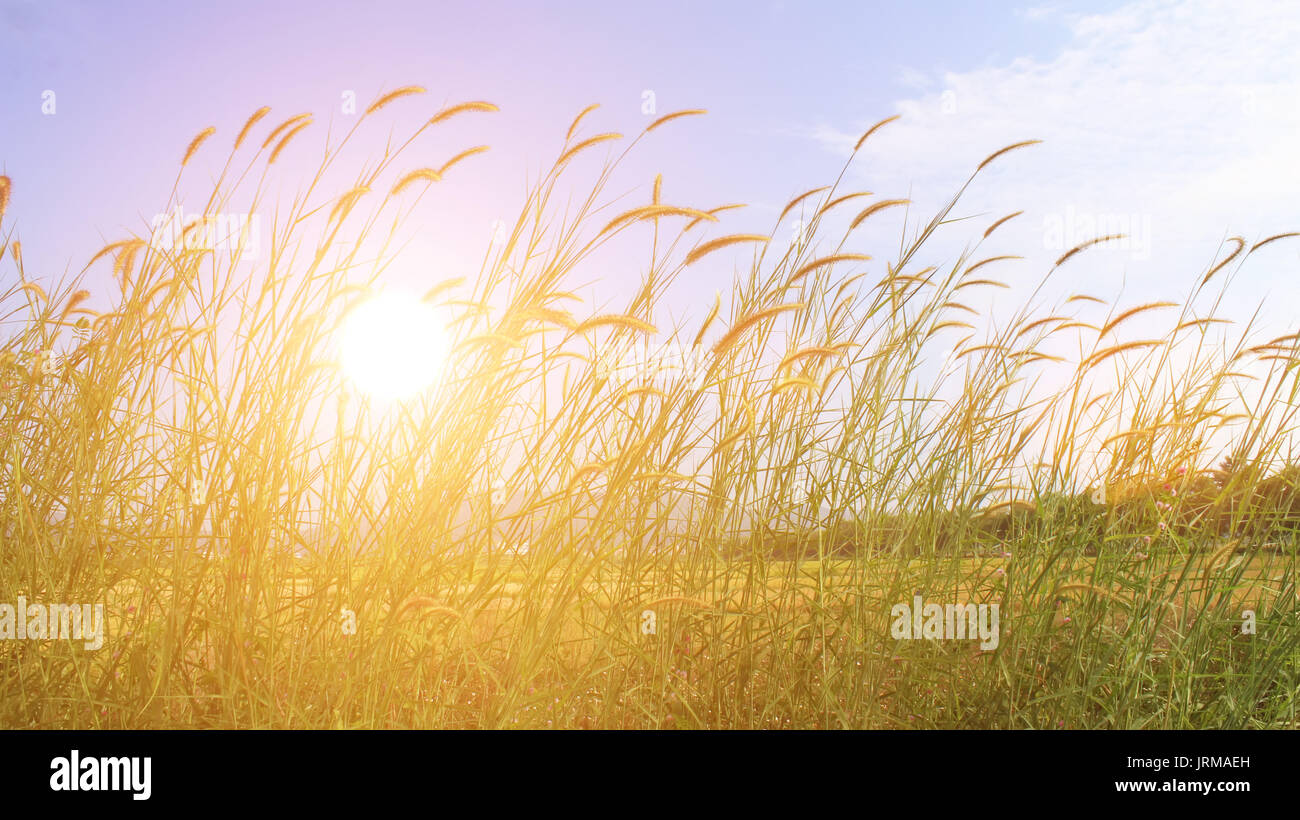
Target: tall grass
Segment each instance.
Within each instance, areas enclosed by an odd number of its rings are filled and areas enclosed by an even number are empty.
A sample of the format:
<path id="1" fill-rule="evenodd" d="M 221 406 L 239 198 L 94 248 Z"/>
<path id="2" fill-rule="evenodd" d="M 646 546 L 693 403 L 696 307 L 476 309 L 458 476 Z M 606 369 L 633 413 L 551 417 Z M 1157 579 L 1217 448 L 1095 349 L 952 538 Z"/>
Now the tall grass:
<path id="1" fill-rule="evenodd" d="M 245 245 L 158 247 L 139 235 L 108 245 L 73 282 L 29 281 L 16 236 L 0 232 L 13 282 L 4 292 L 3 395 L 0 399 L 0 601 L 104 602 L 109 617 L 105 646 L 93 653 L 70 641 L 0 641 L 0 725 L 11 727 L 1297 727 L 1298 660 L 1295 471 L 1289 469 L 1300 351 L 1296 335 L 1266 341 L 1215 316 L 1225 286 L 1250 256 L 1244 240 L 1196 275 L 1180 302 L 1115 306 L 1087 293 L 1043 309 L 1032 297 L 1001 327 L 969 305 L 971 294 L 992 288 L 1014 297 L 981 245 L 1004 219 L 975 228 L 966 251 L 940 269 L 917 264 L 967 187 L 896 249 L 864 247 L 863 225 L 908 202 L 842 189 L 845 176 L 790 203 L 808 224 L 795 244 L 725 228 L 731 209 L 652 201 L 618 211 L 606 190 L 637 138 L 590 132 L 585 110 L 474 278 L 434 283 L 425 298 L 447 312 L 453 351 L 440 384 L 405 405 L 382 406 L 352 391 L 333 354 L 340 322 L 383 282 L 405 223 L 448 174 L 473 174 L 482 145 L 431 168 L 407 161 L 413 134 L 331 194 L 320 189 L 357 130 L 376 127 L 385 107 L 421 105 L 419 87 L 379 97 L 292 202 L 267 201 L 280 159 L 310 141 L 311 116 L 248 120 L 206 200 L 205 217 L 244 201 L 275 218 L 263 254 L 250 263 Z M 890 608 L 921 590 L 930 600 L 998 602 L 1003 612 L 999 647 L 892 639 Z M 622 310 L 599 312 L 574 294 L 585 259 L 645 240 L 645 277 Z M 722 256 L 747 261 L 730 292 L 688 324 L 664 326 L 666 292 L 695 266 Z M 677 343 L 697 356 L 695 372 L 609 368 L 608 356 L 649 340 Z M 572 205 L 555 201 L 592 155 L 625 142 Z M 106 313 L 88 309 L 83 284 L 90 271 L 119 287 Z M 475 101 L 435 112 L 419 132 L 496 107 Z M 219 146 L 210 129 L 189 144 L 182 167 Z M 1089 260 L 1086 246 L 1065 254 L 1042 282 Z M 991 154 L 966 185 L 991 163 L 1012 161 L 1024 142 Z M 645 130 L 685 127 L 688 111 L 663 117 Z M 1258 634 L 1238 634 L 1244 608 L 1256 611 Z"/>

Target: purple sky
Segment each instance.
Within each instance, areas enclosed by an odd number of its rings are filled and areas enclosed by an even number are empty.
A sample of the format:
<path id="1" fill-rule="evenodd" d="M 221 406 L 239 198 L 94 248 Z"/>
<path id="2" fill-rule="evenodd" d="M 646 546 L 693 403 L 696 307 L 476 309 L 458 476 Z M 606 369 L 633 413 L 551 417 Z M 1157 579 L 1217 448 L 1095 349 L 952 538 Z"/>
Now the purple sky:
<path id="1" fill-rule="evenodd" d="M 216 172 L 245 117 L 262 104 L 273 108 L 268 124 L 304 110 L 317 115 L 281 171 L 281 190 L 294 192 L 332 122 L 336 133 L 351 124 L 339 108 L 343 92 L 353 90 L 362 108 L 381 91 L 416 82 L 430 93 L 387 110 L 347 156 L 354 169 L 381 149 L 391 127 L 399 134 L 447 102 L 486 98 L 502 106 L 500 114 L 458 120 L 412 152 L 411 163 L 437 163 L 466 146 L 487 143 L 494 149 L 437 190 L 413 232 L 454 276 L 476 264 L 495 220 L 515 213 L 525 184 L 555 157 L 572 115 L 591 102 L 603 103 L 588 127 L 636 134 L 653 116 L 642 113 L 643 92 L 654 91 L 657 113 L 704 106 L 711 115 L 667 127 L 639 148 L 610 189 L 644 202 L 654 173 L 663 172 L 665 200 L 697 207 L 749 202 L 718 228 L 722 232 L 770 232 L 775 214 L 792 194 L 832 181 L 860 130 L 887 115 L 904 114 L 860 158 L 847 186 L 918 201 L 907 226 L 923 223 L 987 152 L 1018 140 L 1039 136 L 1047 142 L 1000 165 L 971 191 L 962 215 L 981 215 L 935 252 L 953 255 L 989 221 L 1014 209 L 1027 211 L 991 251 L 1029 256 L 1026 266 L 1005 272 L 1014 284 L 1032 285 L 1059 251 L 1051 226 L 1120 216 L 1141 233 L 1134 246 L 1109 250 L 1077 274 L 1107 297 L 1181 296 L 1227 234 L 1240 233 L 1250 240 L 1297 227 L 1300 172 L 1293 141 L 1300 126 L 1300 13 L 1272 3 L 1154 0 L 1084 4 L 856 3 L 334 3 L 0 2 L 0 168 L 13 178 L 13 200 L 4 226 L 22 239 L 30 274 L 44 277 L 78 269 L 103 243 L 143 229 L 165 205 L 184 147 L 206 125 L 218 131 L 187 173 L 196 180 Z M 1292 286 L 1299 244 L 1275 243 L 1255 268 L 1238 310 Z M 729 283 L 733 260 L 720 260 L 687 284 L 678 304 L 693 312 Z M 582 271 L 583 278 L 616 287 L 640 276 L 639 258 L 624 269 Z M 897 246 L 902 212 L 876 227 L 878 259 Z M 55 93 L 55 113 L 42 112 L 45 91 Z M 0 279 L 14 276 L 12 265 L 0 264 Z M 578 176 L 595 173 L 599 155 Z"/>

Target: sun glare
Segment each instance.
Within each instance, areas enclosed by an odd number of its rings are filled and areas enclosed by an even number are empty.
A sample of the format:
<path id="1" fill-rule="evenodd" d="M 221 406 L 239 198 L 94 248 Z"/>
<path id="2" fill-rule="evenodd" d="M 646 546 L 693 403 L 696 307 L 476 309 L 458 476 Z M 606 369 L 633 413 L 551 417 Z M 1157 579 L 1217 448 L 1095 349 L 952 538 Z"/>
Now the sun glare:
<path id="1" fill-rule="evenodd" d="M 438 378 L 446 360 L 447 344 L 443 325 L 436 311 L 416 297 L 398 293 L 382 293 L 359 306 L 346 318 L 341 337 L 341 363 L 345 374 L 361 393 L 383 400 L 399 400 L 411 397 L 429 386 Z"/>

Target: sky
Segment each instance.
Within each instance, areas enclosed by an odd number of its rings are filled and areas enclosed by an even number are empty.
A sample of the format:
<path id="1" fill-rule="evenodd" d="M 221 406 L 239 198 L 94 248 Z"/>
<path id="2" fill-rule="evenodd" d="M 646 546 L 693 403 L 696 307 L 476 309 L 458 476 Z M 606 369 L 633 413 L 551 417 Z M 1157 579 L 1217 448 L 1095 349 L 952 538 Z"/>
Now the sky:
<path id="1" fill-rule="evenodd" d="M 1183 296 L 1232 234 L 1253 240 L 1300 228 L 1300 48 L 1300 9 L 1273 2 L 1190 0 L 1082 3 L 668 2 L 641 5 L 600 2 L 225 2 L 217 4 L 0 0 L 0 170 L 14 180 L 5 228 L 21 239 L 30 276 L 75 272 L 107 241 L 143 230 L 167 202 L 185 146 L 203 127 L 216 126 L 212 147 L 186 173 L 215 175 L 233 136 L 253 109 L 271 105 L 270 123 L 305 110 L 337 130 L 350 126 L 340 102 L 351 91 L 362 109 L 381 92 L 412 83 L 428 87 L 430 99 L 393 106 L 391 128 L 417 124 L 444 103 L 481 99 L 500 105 L 499 115 L 458 121 L 416 151 L 433 163 L 471 144 L 493 145 L 464 178 L 448 181 L 413 234 L 422 268 L 404 274 L 434 281 L 475 268 L 494 221 L 517 210 L 525 185 L 555 158 L 574 114 L 597 101 L 590 128 L 635 134 L 656 116 L 688 107 L 710 112 L 656 133 L 626 165 L 612 189 L 646 202 L 655 173 L 663 173 L 665 201 L 697 207 L 749 202 L 724 221 L 725 232 L 793 232 L 772 222 L 791 195 L 833 181 L 863 129 L 888 116 L 901 117 L 871 139 L 851 169 L 845 186 L 914 200 L 913 210 L 882 215 L 863 236 L 881 259 L 955 191 L 985 156 L 1015 141 L 1042 138 L 1042 144 L 1011 154 L 980 176 L 956 211 L 974 219 L 945 231 L 932 248 L 936 263 L 960 253 L 997 217 L 1023 209 L 980 253 L 1024 255 L 997 272 L 1026 296 L 1058 255 L 1105 225 L 1119 225 L 1131 239 L 1099 248 L 1062 274 L 1060 294 L 1083 290 L 1123 302 Z M 1252 257 L 1225 309 L 1244 319 L 1262 302 L 1264 320 L 1289 332 L 1300 241 L 1282 241 Z M 672 294 L 682 314 L 704 314 L 733 274 L 733 259 L 716 261 Z M 644 273 L 632 262 L 584 272 L 597 299 L 609 298 Z M 384 146 L 388 124 L 367 133 L 355 150 L 358 162 Z M 282 190 L 292 194 L 307 171 L 287 162 Z M 323 148 L 326 129 L 305 133 L 303 151 Z M 113 287 L 102 270 L 89 280 L 96 297 Z M 4 264 L 0 284 L 9 284 L 15 270 Z"/>

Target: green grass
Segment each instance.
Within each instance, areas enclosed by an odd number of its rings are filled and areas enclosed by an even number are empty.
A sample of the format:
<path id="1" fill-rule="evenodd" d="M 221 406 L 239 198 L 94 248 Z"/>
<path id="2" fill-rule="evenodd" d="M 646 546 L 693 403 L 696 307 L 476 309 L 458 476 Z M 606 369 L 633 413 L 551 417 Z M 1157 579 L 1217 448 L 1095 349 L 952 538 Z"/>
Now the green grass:
<path id="1" fill-rule="evenodd" d="M 582 116 L 475 277 L 432 286 L 428 299 L 451 314 L 454 348 L 441 385 L 394 409 L 349 394 L 331 348 L 341 321 L 384 277 L 421 199 L 438 197 L 438 177 L 472 172 L 475 154 L 411 178 L 419 133 L 325 194 L 355 135 L 382 131 L 380 105 L 330 148 L 315 179 L 291 202 L 268 201 L 279 158 L 300 150 L 312 132 L 255 125 L 210 187 L 207 211 L 275 215 L 258 260 L 242 260 L 243 249 L 159 249 L 135 238 L 110 246 L 88 266 L 118 284 L 109 309 L 91 310 L 80 294 L 83 281 L 31 283 L 13 232 L 0 234 L 16 283 L 0 294 L 7 334 L 0 346 L 0 601 L 104 603 L 109 627 L 98 652 L 68 641 L 0 641 L 0 727 L 51 727 L 1296 728 L 1300 670 L 1296 471 L 1289 456 L 1296 411 L 1297 338 L 1258 339 L 1253 329 L 1206 322 L 1251 249 L 1233 242 L 1173 305 L 1121 306 L 1077 299 L 1044 309 L 1029 298 L 1008 324 L 983 330 L 961 300 L 996 279 L 1000 259 L 978 267 L 981 228 L 964 256 L 936 269 L 919 264 L 935 231 L 966 230 L 944 209 L 892 252 L 864 246 L 859 224 L 892 210 L 833 185 L 791 205 L 809 227 L 803 245 L 724 238 L 729 216 L 659 201 L 615 207 L 606 194 L 621 156 L 590 176 L 592 157 L 615 139 L 589 140 Z M 998 604 L 1003 625 L 997 649 L 983 653 L 972 641 L 894 640 L 890 608 L 921 591 L 928 601 Z M 662 327 L 667 292 L 694 264 L 727 256 L 742 261 L 730 295 L 687 325 Z M 604 314 L 572 295 L 598 252 L 639 260 L 642 285 L 620 314 Z M 597 356 L 647 338 L 698 347 L 703 374 L 612 373 Z M 1090 262 L 1083 249 L 1044 276 Z M 42 350 L 66 352 L 58 368 L 41 367 Z M 460 125 L 491 110 L 483 104 L 455 114 Z M 1257 633 L 1239 635 L 1245 609 L 1255 612 Z M 384 104 L 422 104 L 413 89 Z"/>

